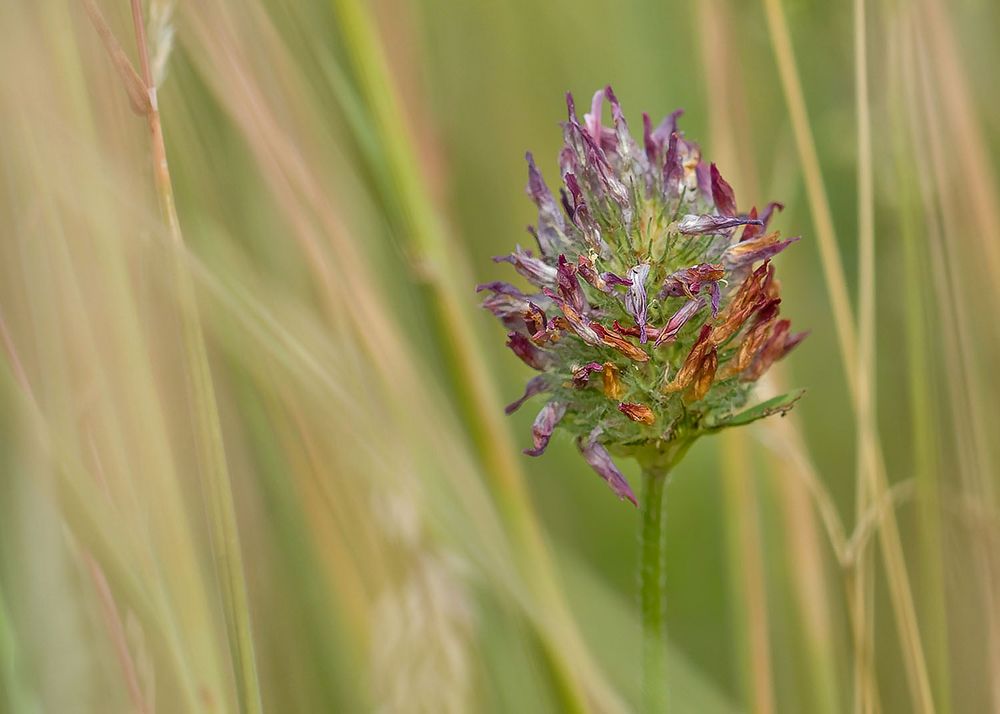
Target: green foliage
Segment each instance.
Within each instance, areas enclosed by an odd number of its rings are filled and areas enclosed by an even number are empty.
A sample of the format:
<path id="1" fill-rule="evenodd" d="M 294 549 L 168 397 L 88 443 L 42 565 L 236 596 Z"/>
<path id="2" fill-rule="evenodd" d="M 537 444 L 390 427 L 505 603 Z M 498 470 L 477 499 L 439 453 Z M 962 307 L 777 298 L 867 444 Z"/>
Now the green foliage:
<path id="1" fill-rule="evenodd" d="M 751 408 L 730 416 L 720 418 L 707 425 L 708 430 L 719 430 L 729 427 L 746 425 L 775 414 L 784 416 L 804 394 L 806 390 L 797 390 L 797 391 L 771 398 Z"/>

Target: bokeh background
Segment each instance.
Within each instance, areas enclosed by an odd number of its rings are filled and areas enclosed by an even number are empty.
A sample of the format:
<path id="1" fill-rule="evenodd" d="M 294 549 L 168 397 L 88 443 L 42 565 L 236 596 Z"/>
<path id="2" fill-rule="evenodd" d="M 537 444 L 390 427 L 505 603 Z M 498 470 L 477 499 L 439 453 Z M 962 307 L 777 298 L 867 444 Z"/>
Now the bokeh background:
<path id="1" fill-rule="evenodd" d="M 473 293 L 474 284 L 507 277 L 489 258 L 528 241 L 525 149 L 555 185 L 566 90 L 584 107 L 595 90 L 611 83 L 633 128 L 683 106 L 682 127 L 733 184 L 741 206 L 783 200 L 775 227 L 804 239 L 778 259 L 786 315 L 813 333 L 761 389 L 762 397 L 800 386 L 809 391 L 790 416 L 699 442 L 672 478 L 667 495 L 670 685 L 676 712 L 1000 712 L 1000 553 L 998 539 L 1000 308 L 1000 95 L 992 68 L 1000 66 L 1000 6 L 984 0 L 554 2 L 421 0 L 3 1 L 0 10 L 0 710 L 14 712 L 458 712 L 631 711 L 639 703 L 636 509 L 617 501 L 562 438 L 539 460 L 522 456 L 534 410 L 501 414 L 529 376 Z M 142 10 L 180 228 L 163 219 L 147 120 L 131 111 L 119 68 L 140 65 L 131 11 Z M 117 41 L 94 30 L 95 8 Z"/>

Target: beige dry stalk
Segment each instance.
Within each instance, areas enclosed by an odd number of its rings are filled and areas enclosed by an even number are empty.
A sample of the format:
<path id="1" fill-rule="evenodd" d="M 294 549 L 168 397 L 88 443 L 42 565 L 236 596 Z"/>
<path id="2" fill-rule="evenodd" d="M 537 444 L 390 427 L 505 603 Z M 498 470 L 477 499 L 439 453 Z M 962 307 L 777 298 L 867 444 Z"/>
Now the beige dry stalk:
<path id="1" fill-rule="evenodd" d="M 872 410 L 871 384 L 859 374 L 859 364 L 868 362 L 873 348 L 867 347 L 859 353 L 858 333 L 851 312 L 843 269 L 814 141 L 810 127 L 803 93 L 781 0 L 765 0 L 766 15 L 771 39 L 792 124 L 820 246 L 826 284 L 834 314 L 842 360 L 861 437 L 864 480 L 857 484 L 858 493 L 867 492 L 867 501 L 878 502 L 888 486 L 885 467 Z M 891 510 L 880 524 L 880 544 L 912 698 L 920 712 L 934 712 L 934 704 L 897 522 Z M 872 706 L 876 706 L 870 693 L 863 698 Z M 853 597 L 863 597 L 863 590 L 858 588 Z M 865 613 L 859 609 L 858 614 L 863 618 Z"/>
<path id="2" fill-rule="evenodd" d="M 261 710 L 260 688 L 258 683 L 248 600 L 235 506 L 230 483 L 214 388 L 193 285 L 183 258 L 184 242 L 176 209 L 155 85 L 151 68 L 141 0 L 131 0 L 132 17 L 141 70 L 140 76 L 123 55 L 120 45 L 92 0 L 83 0 L 89 16 L 123 79 L 134 108 L 143 110 L 149 128 L 152 152 L 154 180 L 162 214 L 177 260 L 174 266 L 177 298 L 181 315 L 187 369 L 196 422 L 195 432 L 203 475 L 213 546 L 234 668 L 240 711 L 255 714 Z M 146 102 L 137 101 L 136 76 L 140 79 Z"/>
<path id="3" fill-rule="evenodd" d="M 737 623 L 744 631 L 738 639 L 741 645 L 736 659 L 751 710 L 757 714 L 766 714 L 775 710 L 774 676 L 771 658 L 772 649 L 769 634 L 769 617 L 758 498 L 759 483 L 747 457 L 747 437 L 740 432 L 725 433 L 721 441 L 724 473 L 722 482 L 730 551 L 730 567 L 737 595 L 733 599 Z M 758 165 L 753 153 L 753 143 L 748 135 L 747 103 L 739 63 L 734 51 L 732 18 L 728 0 L 707 0 L 698 4 L 701 57 L 706 70 L 706 85 L 716 88 L 709 96 L 710 141 L 719 165 L 732 174 L 739 193 L 761 200 L 759 180 L 752 168 Z"/>

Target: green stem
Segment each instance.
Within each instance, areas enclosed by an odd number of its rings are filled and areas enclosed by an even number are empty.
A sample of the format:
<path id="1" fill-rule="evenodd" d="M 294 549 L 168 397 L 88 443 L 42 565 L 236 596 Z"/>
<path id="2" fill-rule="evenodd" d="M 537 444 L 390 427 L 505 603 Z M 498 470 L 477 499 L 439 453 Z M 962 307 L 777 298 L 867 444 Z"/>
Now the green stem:
<path id="1" fill-rule="evenodd" d="M 642 711 L 646 714 L 661 714 L 668 710 L 666 673 L 667 665 L 666 600 L 664 508 L 663 495 L 670 474 L 698 438 L 699 432 L 660 445 L 654 448 L 647 447 L 628 453 L 636 458 L 642 469 L 641 523 L 640 528 L 640 599 L 643 640 L 643 672 Z"/>
<path id="2" fill-rule="evenodd" d="M 643 711 L 649 714 L 666 712 L 666 652 L 667 648 L 666 627 L 666 598 L 664 508 L 663 496 L 669 470 L 661 466 L 648 466 L 643 469 L 643 483 L 641 507 L 641 535 L 640 586 L 641 618 L 643 634 Z"/>

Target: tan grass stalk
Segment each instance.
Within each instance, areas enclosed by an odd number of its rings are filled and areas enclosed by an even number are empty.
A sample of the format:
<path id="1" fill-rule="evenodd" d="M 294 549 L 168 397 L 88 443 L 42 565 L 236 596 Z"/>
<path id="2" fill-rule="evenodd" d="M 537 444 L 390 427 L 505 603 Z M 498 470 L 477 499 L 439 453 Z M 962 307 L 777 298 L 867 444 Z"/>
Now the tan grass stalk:
<path id="1" fill-rule="evenodd" d="M 847 382 L 852 394 L 857 393 L 857 379 L 854 367 L 854 357 L 857 353 L 857 339 L 834 225 L 812 133 L 790 35 L 781 0 L 763 0 L 769 32 L 792 125 L 793 132 L 813 220 L 837 335 Z"/>
<path id="2" fill-rule="evenodd" d="M 102 576 L 107 570 L 128 604 L 145 621 L 152 624 L 158 635 L 156 641 L 165 657 L 172 665 L 181 687 L 181 696 L 191 711 L 201 711 L 202 707 L 197 697 L 186 653 L 162 590 L 150 592 L 145 581 L 136 575 L 143 558 L 132 549 L 133 538 L 120 528 L 120 521 L 103 498 L 98 499 L 90 486 L 95 480 L 81 466 L 65 457 L 61 445 L 55 442 L 50 431 L 5 322 L 0 314 L 0 332 L 7 361 L 20 388 L 26 417 L 30 423 L 29 433 L 36 439 L 43 456 L 51 462 L 60 486 L 60 507 L 75 537 L 93 561 L 103 563 Z"/>
<path id="3" fill-rule="evenodd" d="M 909 113 L 905 105 L 907 90 L 904 75 L 912 72 L 907 46 L 912 43 L 908 17 L 901 16 L 901 8 L 893 8 L 888 31 L 888 109 L 892 136 L 891 143 L 898 201 L 897 210 L 905 276 L 908 389 L 910 404 L 914 475 L 918 495 L 921 586 L 923 596 L 922 609 L 925 638 L 938 709 L 943 714 L 951 712 L 950 654 L 943 554 L 941 502 L 942 498 L 938 443 L 941 431 L 941 420 L 934 406 L 934 378 L 928 348 L 932 343 L 927 323 L 929 274 L 926 251 L 921 242 L 925 232 L 920 219 L 921 211 L 916 174 L 923 172 L 914 162 L 911 148 L 916 146 Z"/>
<path id="4" fill-rule="evenodd" d="M 734 582 L 732 598 L 736 612 L 736 619 L 743 631 L 737 641 L 744 640 L 744 650 L 738 658 L 742 678 L 749 697 L 749 710 L 755 714 L 765 714 L 775 711 L 775 704 L 765 574 L 763 558 L 764 548 L 760 530 L 757 483 L 753 469 L 748 467 L 750 460 L 745 435 L 734 430 L 723 434 L 723 488 L 728 532 L 730 569 Z"/>
<path id="5" fill-rule="evenodd" d="M 255 714 L 261 710 L 260 690 L 256 669 L 248 599 L 237 522 L 213 384 L 193 286 L 182 260 L 175 265 L 176 295 L 180 304 L 185 354 L 195 417 L 195 432 L 209 513 L 212 540 L 234 668 L 240 711 Z M 177 251 L 183 251 L 184 242 L 176 210 L 155 86 L 150 63 L 141 0 L 131 0 L 131 9 L 143 84 L 149 103 L 144 107 L 150 134 L 154 180 L 162 214 L 170 240 Z M 100 15 L 91 11 L 91 18 L 101 35 L 105 36 Z"/>
<path id="6" fill-rule="evenodd" d="M 147 699 L 139 680 L 138 670 L 127 641 L 124 625 L 122 621 L 109 584 L 99 564 L 90 554 L 84 551 L 82 556 L 95 588 L 112 644 L 122 672 L 129 698 L 137 714 L 152 714 L 156 708 Z"/>
<path id="7" fill-rule="evenodd" d="M 795 447 L 796 457 L 789 458 L 788 443 L 799 444 L 801 438 L 790 417 L 765 426 L 776 433 L 773 440 L 775 450 L 768 453 L 768 463 L 777 477 L 775 488 L 784 528 L 789 571 L 795 574 L 791 581 L 801 632 L 800 641 L 809 661 L 810 693 L 814 711 L 818 714 L 841 714 L 841 688 L 838 681 L 836 664 L 839 647 L 834 634 L 830 605 L 830 589 L 825 566 L 826 560 L 815 512 L 825 513 L 824 521 L 828 530 L 828 539 L 840 563 L 840 550 L 844 544 L 843 529 L 833 504 L 808 459 Z"/>
<path id="8" fill-rule="evenodd" d="M 867 488 L 876 503 L 888 486 L 885 470 L 874 422 L 865 401 L 871 397 L 861 392 L 862 383 L 857 368 L 858 338 L 846 293 L 846 285 L 832 221 L 819 168 L 818 157 L 810 128 L 788 28 L 780 0 L 764 0 L 769 29 L 804 173 L 820 247 L 828 291 L 834 313 L 843 362 L 857 418 L 867 426 L 862 457 L 865 461 L 868 484 L 858 483 L 858 489 Z M 912 699 L 919 712 L 931 712 L 934 708 L 912 595 L 895 515 L 891 510 L 882 522 L 880 544 Z"/>
<path id="9" fill-rule="evenodd" d="M 950 151 L 957 154 L 957 165 L 961 167 L 973 227 L 970 238 L 976 242 L 975 255 L 988 266 L 988 275 L 1000 275 L 1000 200 L 1000 187 L 995 168 L 988 159 L 991 154 L 975 106 L 974 93 L 970 86 L 955 34 L 952 9 L 943 0 L 920 0 L 913 5 L 924 26 L 922 47 L 928 75 L 932 76 L 941 101 L 935 106 L 944 123 L 949 127 Z M 1000 290 L 994 287 L 991 291 L 995 309 L 1000 307 Z"/>
<path id="10" fill-rule="evenodd" d="M 859 528 L 863 515 L 880 496 L 875 485 L 876 458 L 874 441 L 877 428 L 875 409 L 875 275 L 874 200 L 871 137 L 871 124 L 868 87 L 866 0 L 854 0 L 854 42 L 855 100 L 858 155 L 857 168 L 858 246 L 859 260 L 858 273 L 859 295 L 858 300 L 857 389 L 856 449 L 857 453 L 855 529 Z M 854 564 L 853 581 L 855 603 L 865 603 L 858 611 L 859 622 L 855 631 L 858 653 L 855 659 L 855 712 L 872 714 L 880 709 L 877 695 L 871 683 L 875 677 L 864 670 L 875 667 L 874 648 L 875 635 L 874 584 L 875 571 L 873 555 L 860 551 Z"/>
<path id="11" fill-rule="evenodd" d="M 970 298 L 962 293 L 964 282 L 960 262 L 959 248 L 971 235 L 982 231 L 978 216 L 967 224 L 961 215 L 956 216 L 950 206 L 954 180 L 966 181 L 954 172 L 942 132 L 947 131 L 937 107 L 952 92 L 939 86 L 928 59 L 929 36 L 935 33 L 927 26 L 935 15 L 918 16 L 913 23 L 913 42 L 910 46 L 917 77 L 911 81 L 918 85 L 910 91 L 917 94 L 920 102 L 911 121 L 924 120 L 925 129 L 921 134 L 929 151 L 931 170 L 928 174 L 934 188 L 924 185 L 925 206 L 931 210 L 931 257 L 937 269 L 933 271 L 941 323 L 950 334 L 952 349 L 945 350 L 946 381 L 953 414 L 963 488 L 992 507 L 995 503 L 995 485 L 992 478 L 996 468 L 988 438 L 982 429 L 991 417 L 983 397 L 990 391 L 982 379 L 975 360 L 974 327 L 965 308 Z M 991 686 L 990 695 L 996 708 L 1000 702 L 1000 573 L 995 544 L 974 532 L 974 554 L 986 621 L 986 649 Z M 989 179 L 980 168 L 974 175 L 981 180 Z M 982 206 L 979 211 L 990 211 L 990 206 Z M 951 111 L 944 116 L 953 120 Z M 966 117 L 963 125 L 972 120 Z"/>
<path id="12" fill-rule="evenodd" d="M 729 432 L 722 437 L 722 484 L 732 589 L 731 600 L 737 626 L 738 650 L 735 657 L 745 696 L 754 714 L 766 714 L 775 710 L 775 699 L 766 582 L 759 519 L 758 484 L 750 464 L 747 440 L 744 434 Z M 711 154 L 736 186 L 739 194 L 753 196 L 755 201 L 760 199 L 759 182 L 753 168 L 756 164 L 748 134 L 747 106 L 738 57 L 734 56 L 735 43 L 730 10 L 727 0 L 706 0 L 698 4 L 698 25 L 702 63 L 705 68 L 706 84 L 714 89 L 709 93 Z"/>
<path id="13" fill-rule="evenodd" d="M 42 452 L 57 477 L 58 495 L 67 527 L 100 562 L 117 593 L 158 636 L 153 641 L 178 684 L 171 688 L 192 712 L 202 708 L 191 674 L 197 672 L 202 695 L 218 702 L 223 695 L 213 632 L 196 549 L 182 499 L 159 394 L 153 385 L 153 372 L 124 258 L 121 235 L 128 230 L 120 217 L 130 212 L 146 221 L 147 215 L 129 202 L 130 194 L 101 171 L 83 172 L 97 183 L 81 181 L 79 172 L 66 172 L 67 167 L 107 167 L 107 159 L 85 141 L 68 141 L 57 125 L 31 123 L 29 116 L 45 116 L 45 106 L 28 106 L 17 127 L 18 145 L 25 155 L 24 172 L 34 197 L 38 225 L 26 226 L 29 237 L 20 244 L 44 254 L 46 282 L 36 280 L 26 297 L 46 313 L 30 326 L 42 344 L 39 349 L 57 358 L 38 373 L 49 377 L 82 368 L 93 377 L 98 400 L 87 412 L 85 434 L 77 436 L 80 426 L 52 418 L 63 413 L 61 402 L 49 403 L 44 414 L 36 406 L 26 413 Z M 118 509 L 110 509 L 94 498 L 93 481 L 76 451 L 98 432 L 115 473 Z M 82 266 L 96 267 L 101 280 L 99 299 L 81 290 Z M 37 64 L 42 81 L 53 81 L 51 73 L 78 66 L 73 52 L 58 65 Z M 52 93 L 53 102 L 84 86 L 82 77 L 57 75 L 67 85 L 64 92 Z M 91 130 L 89 105 L 72 106 L 81 123 Z M 129 453 L 146 467 L 137 472 L 124 465 L 119 452 Z M 104 212 L 108 195 L 118 197 L 121 210 Z M 65 325 L 65 338 L 56 330 L 41 330 L 50 323 Z M 106 377 L 107 362 L 119 368 L 113 380 Z M 134 486 L 141 483 L 144 502 L 135 502 Z M 68 385 L 58 395 L 81 396 Z M 116 387 L 130 398 L 115 403 Z M 174 606 L 183 597 L 184 608 Z"/>

